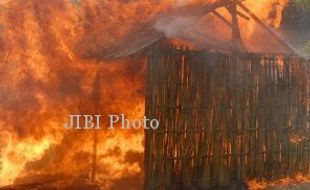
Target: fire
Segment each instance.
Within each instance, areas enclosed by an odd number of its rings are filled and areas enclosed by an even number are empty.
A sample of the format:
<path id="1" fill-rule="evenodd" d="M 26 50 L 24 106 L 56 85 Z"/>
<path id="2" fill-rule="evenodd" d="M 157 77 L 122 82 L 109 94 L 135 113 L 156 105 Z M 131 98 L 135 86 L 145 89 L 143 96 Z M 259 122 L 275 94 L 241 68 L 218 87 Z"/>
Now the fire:
<path id="1" fill-rule="evenodd" d="M 128 59 L 109 62 L 100 60 L 95 56 L 85 59 L 82 52 L 100 49 L 102 44 L 113 46 L 120 39 L 124 37 L 141 22 L 148 22 L 162 11 L 189 4 L 206 3 L 201 0 L 184 1 L 172 0 L 148 1 L 150 0 L 136 1 L 48 0 L 43 2 L 38 0 L 19 1 L 7 0 L 1 2 L 0 23 L 1 27 L 0 38 L 0 71 L 1 75 L 0 86 L 0 151 L 0 186 L 12 184 L 18 178 L 34 174 L 63 174 L 79 177 L 90 176 L 93 139 L 93 132 L 83 132 L 67 131 L 62 128 L 68 114 L 94 112 L 96 105 L 102 114 L 117 113 L 126 113 L 130 119 L 143 117 L 144 111 L 144 88 L 145 68 L 144 59 Z M 96 181 L 108 188 L 117 187 L 117 182 L 128 178 L 137 176 L 142 180 L 143 144 L 143 130 L 131 132 L 117 131 L 103 131 L 98 134 L 97 161 L 98 168 Z M 287 1 L 269 0 L 260 1 L 254 0 L 249 0 L 244 3 L 263 19 L 274 23 L 275 28 L 279 26 L 281 16 L 281 12 Z M 256 29 L 254 24 L 241 21 L 241 26 L 247 39 Z M 100 89 L 95 88 L 96 76 L 100 72 Z M 275 16 L 271 18 L 268 10 L 273 10 L 276 3 Z M 99 91 L 98 102 L 94 102 L 93 93 Z M 141 187 L 142 182 L 138 181 L 135 185 Z"/>
<path id="2" fill-rule="evenodd" d="M 298 173 L 292 177 L 287 177 L 282 179 L 270 181 L 262 180 L 252 180 L 248 182 L 248 188 L 251 190 L 258 190 L 269 189 L 273 189 L 276 187 L 280 189 L 281 188 L 293 187 L 294 185 L 297 186 L 297 184 L 306 184 L 310 182 L 310 180 L 309 176 L 306 176 L 302 174 Z"/>
<path id="3" fill-rule="evenodd" d="M 258 3 L 259 2 L 251 0 L 249 1 L 245 1 L 245 5 L 250 8 L 253 12 L 255 12 L 258 17 L 264 20 L 268 23 L 276 28 L 277 28 L 280 26 L 282 17 L 282 12 L 288 2 L 288 0 L 277 0 L 273 1 L 267 0 L 262 0 Z M 253 25 L 248 25 L 250 30 L 253 32 L 255 30 L 255 26 Z M 265 11 L 268 10 L 270 11 Z"/>
<path id="4" fill-rule="evenodd" d="M 84 2 L 79 5 L 70 1 L 54 0 L 43 3 L 35 0 L 25 2 L 9 1 L 1 3 L 5 10 L 0 13 L 0 22 L 2 26 L 1 36 L 1 63 L 0 70 L 3 76 L 0 82 L 1 90 L 0 94 L 1 98 L 0 110 L 4 113 L 0 119 L 1 141 L 1 149 L 0 186 L 14 183 L 15 178 L 27 177 L 36 174 L 65 174 L 73 176 L 89 175 L 90 171 L 93 137 L 93 132 L 85 133 L 64 130 L 63 126 L 68 113 L 93 112 L 95 104 L 92 97 L 95 90 L 96 73 L 100 72 L 100 82 L 102 86 L 100 90 L 100 113 L 104 115 L 110 113 L 124 113 L 132 118 L 138 118 L 143 116 L 143 99 L 144 65 L 139 59 L 134 62 L 128 60 L 124 60 L 118 63 L 106 63 L 93 59 L 85 60 L 75 53 L 75 46 L 79 39 L 83 38 L 82 33 L 86 36 L 96 36 L 97 34 L 87 33 L 87 25 L 98 26 L 100 19 L 117 19 L 116 10 L 118 5 L 111 3 L 111 11 L 115 13 L 108 18 L 98 15 L 94 15 L 97 21 L 85 18 L 91 12 L 96 13 L 95 9 L 101 7 L 93 1 Z M 115 180 L 137 175 L 141 175 L 141 158 L 143 151 L 143 132 L 115 132 L 105 131 L 98 134 L 98 156 L 97 160 L 98 170 L 97 180 L 111 186 Z M 124 8 L 128 11 L 127 16 L 131 14 L 132 7 Z"/>
<path id="5" fill-rule="evenodd" d="M 2 152 L 2 170 L 0 178 L 2 184 L 6 184 L 10 183 L 23 171 L 25 164 L 29 161 L 34 161 L 40 159 L 45 150 L 54 143 L 52 139 L 54 137 L 47 137 L 41 140 L 37 141 L 31 137 L 16 142 L 16 137 L 10 136 L 13 134 L 6 134 L 7 142 L 6 146 Z"/>

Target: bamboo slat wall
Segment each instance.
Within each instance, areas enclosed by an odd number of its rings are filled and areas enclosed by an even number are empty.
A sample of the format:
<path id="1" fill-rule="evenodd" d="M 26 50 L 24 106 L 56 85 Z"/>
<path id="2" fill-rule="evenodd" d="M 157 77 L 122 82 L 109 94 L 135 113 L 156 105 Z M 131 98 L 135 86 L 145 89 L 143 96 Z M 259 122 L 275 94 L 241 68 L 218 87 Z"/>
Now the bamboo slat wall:
<path id="1" fill-rule="evenodd" d="M 260 179 L 275 179 L 309 172 L 310 156 L 309 101 L 310 85 L 308 72 L 310 68 L 306 61 L 294 56 L 280 55 L 245 54 L 232 55 L 193 51 L 171 47 L 162 47 L 154 51 L 148 58 L 148 71 L 146 95 L 146 114 L 148 118 L 156 118 L 161 122 L 158 130 L 145 130 L 145 190 L 175 190 L 190 189 L 197 187 L 204 189 L 215 187 L 229 186 L 233 183 L 255 178 Z"/>

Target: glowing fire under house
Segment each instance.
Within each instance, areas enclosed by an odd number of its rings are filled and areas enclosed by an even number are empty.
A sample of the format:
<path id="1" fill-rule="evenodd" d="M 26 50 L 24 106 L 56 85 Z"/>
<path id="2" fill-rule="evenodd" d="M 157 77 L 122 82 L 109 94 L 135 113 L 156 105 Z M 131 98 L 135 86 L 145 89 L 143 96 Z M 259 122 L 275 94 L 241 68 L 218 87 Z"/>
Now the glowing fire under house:
<path id="1" fill-rule="evenodd" d="M 198 18 L 210 13 L 215 15 L 231 27 L 232 35 L 229 51 L 191 50 L 187 48 L 179 47 L 157 43 L 164 38 L 164 34 L 145 25 L 139 34 L 139 38 L 130 38 L 121 45 L 111 49 L 104 54 L 105 58 L 119 58 L 147 50 L 146 114 L 148 118 L 157 118 L 160 122 L 160 128 L 156 130 L 145 130 L 145 190 L 156 190 L 211 189 L 217 187 L 231 187 L 242 184 L 248 180 L 255 179 L 277 179 L 301 173 L 305 174 L 309 173 L 310 156 L 309 136 L 310 86 L 310 79 L 306 71 L 309 71 L 309 64 L 297 55 L 292 48 L 240 1 L 221 0 L 208 5 L 187 7 Z M 238 16 L 254 20 L 266 30 L 289 53 L 248 53 L 242 41 L 238 24 Z M 216 9 L 225 7 L 231 15 L 231 21 L 226 20 Z M 243 13 L 237 11 L 237 7 L 243 10 Z"/>

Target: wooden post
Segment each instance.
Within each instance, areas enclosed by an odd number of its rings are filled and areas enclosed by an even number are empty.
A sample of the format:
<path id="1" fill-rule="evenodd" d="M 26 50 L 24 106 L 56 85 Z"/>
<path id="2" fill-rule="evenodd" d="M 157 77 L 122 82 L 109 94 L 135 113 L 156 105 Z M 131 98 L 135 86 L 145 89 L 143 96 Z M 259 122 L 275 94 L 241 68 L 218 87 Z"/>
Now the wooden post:
<path id="1" fill-rule="evenodd" d="M 95 129 L 93 129 L 93 145 L 92 162 L 91 180 L 93 183 L 96 182 L 97 163 L 97 149 L 98 137 L 97 130 Z M 100 101 L 100 87 L 101 89 L 100 80 L 100 68 L 98 68 L 99 70 L 96 75 L 94 85 L 93 94 L 93 98 L 95 106 L 95 112 L 96 114 L 99 113 Z"/>
<path id="2" fill-rule="evenodd" d="M 262 21 L 249 9 L 241 2 L 240 1 L 236 1 L 237 5 L 241 8 L 255 21 L 259 24 L 277 40 L 278 40 L 278 42 L 286 48 L 289 52 L 297 55 L 296 51 L 289 45 L 275 32 L 268 26 Z"/>

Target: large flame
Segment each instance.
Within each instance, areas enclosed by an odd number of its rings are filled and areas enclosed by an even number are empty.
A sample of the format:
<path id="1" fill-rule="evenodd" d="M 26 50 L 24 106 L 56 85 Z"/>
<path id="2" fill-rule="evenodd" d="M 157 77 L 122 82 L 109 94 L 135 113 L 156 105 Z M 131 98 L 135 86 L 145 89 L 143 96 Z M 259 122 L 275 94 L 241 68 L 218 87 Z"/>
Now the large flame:
<path id="1" fill-rule="evenodd" d="M 203 3 L 207 1 L 189 0 L 165 0 L 153 1 L 149 0 L 131 1 L 121 0 L 115 1 L 77 0 L 33 0 L 21 1 L 7 0 L 1 1 L 0 24 L 0 71 L 1 75 L 0 84 L 0 186 L 12 184 L 18 178 L 39 174 L 49 174 L 53 175 L 62 174 L 79 177 L 90 176 L 93 140 L 93 133 L 89 131 L 85 132 L 68 130 L 64 130 L 63 125 L 66 121 L 68 114 L 81 113 L 92 113 L 99 112 L 103 115 L 118 113 L 124 113 L 130 118 L 141 118 L 144 113 L 144 91 L 145 63 L 144 59 L 129 59 L 112 62 L 106 62 L 94 59 L 82 59 L 75 49 L 98 48 L 95 42 L 112 44 L 127 34 L 134 28 L 136 23 L 149 20 L 161 11 L 193 3 Z M 124 185 L 123 180 L 137 178 L 139 180 L 132 185 L 136 188 L 142 187 L 143 137 L 143 131 L 114 131 L 102 130 L 98 135 L 97 182 L 108 189 L 120 185 Z M 277 27 L 280 23 L 281 13 L 286 1 L 272 0 L 248 0 L 245 4 L 264 20 Z M 251 21 L 240 24 L 247 38 L 256 29 Z M 99 97 L 92 98 L 95 91 L 99 91 Z M 100 80 L 100 88 L 97 90 L 96 80 Z M 81 41 L 86 41 L 89 43 L 77 43 Z M 105 41 L 108 35 L 110 41 Z M 269 15 L 274 10 L 273 16 Z"/>

